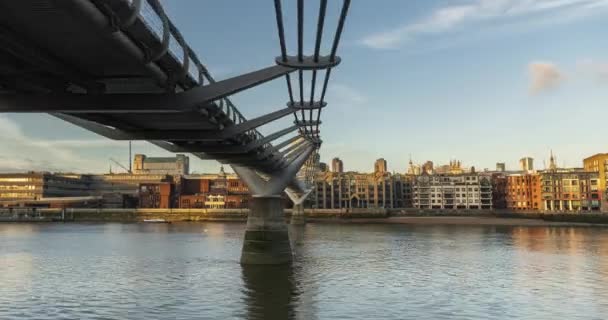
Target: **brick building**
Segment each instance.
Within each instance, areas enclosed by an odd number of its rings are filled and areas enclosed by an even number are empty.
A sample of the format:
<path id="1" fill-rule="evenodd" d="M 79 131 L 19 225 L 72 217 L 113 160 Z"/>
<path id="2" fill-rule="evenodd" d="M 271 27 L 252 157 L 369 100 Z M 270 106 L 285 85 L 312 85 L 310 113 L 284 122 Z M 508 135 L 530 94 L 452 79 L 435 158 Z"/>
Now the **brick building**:
<path id="1" fill-rule="evenodd" d="M 175 185 L 171 183 L 165 182 L 159 183 L 146 183 L 140 184 L 138 193 L 139 199 L 139 208 L 172 208 L 174 205 L 174 195 Z"/>
<path id="2" fill-rule="evenodd" d="M 510 174 L 506 176 L 507 181 L 506 196 L 506 208 L 513 210 L 538 210 L 542 209 L 541 190 L 540 175 L 536 173 L 520 173 L 516 174 Z"/>
<path id="3" fill-rule="evenodd" d="M 248 208 L 250 197 L 249 190 L 246 184 L 235 174 L 226 174 L 223 170 L 218 174 L 192 175 L 183 176 L 181 180 L 179 203 L 179 208 Z"/>

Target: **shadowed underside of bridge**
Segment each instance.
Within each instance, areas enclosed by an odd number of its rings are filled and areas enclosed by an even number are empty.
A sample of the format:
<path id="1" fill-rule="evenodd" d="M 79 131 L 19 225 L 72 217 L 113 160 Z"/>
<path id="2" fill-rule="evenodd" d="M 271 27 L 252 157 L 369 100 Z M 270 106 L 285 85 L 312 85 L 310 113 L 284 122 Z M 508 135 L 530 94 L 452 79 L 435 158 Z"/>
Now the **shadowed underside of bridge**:
<path id="1" fill-rule="evenodd" d="M 325 56 L 321 52 L 328 0 L 320 0 L 316 24 L 314 51 L 311 55 L 304 55 L 304 0 L 297 0 L 297 50 L 292 56 L 288 52 L 284 33 L 283 14 L 280 0 L 275 0 L 274 4 L 280 48 L 278 57 L 269 57 L 269 67 L 220 81 L 215 80 L 165 13 L 158 0 L 21 0 L 0 2 L 0 112 L 17 112 L 46 113 L 111 139 L 122 140 L 146 140 L 169 151 L 191 153 L 202 159 L 214 159 L 230 165 L 248 184 L 254 196 L 243 252 L 242 263 L 273 263 L 290 261 L 291 257 L 285 224 L 282 220 L 280 195 L 286 187 L 297 208 L 309 192 L 314 171 L 317 151 L 321 144 L 319 127 L 322 109 L 326 106 L 325 95 L 332 70 L 341 60 L 335 55 L 351 0 L 343 0 L 336 31 L 325 39 L 331 41 L 331 51 Z M 289 99 L 282 109 L 247 120 L 230 100 L 228 96 L 278 78 L 286 78 Z M 293 125 L 268 135 L 262 135 L 257 128 L 287 116 L 294 116 Z M 304 75 L 311 72 L 312 84 L 305 94 Z M 316 93 L 317 81 L 323 85 Z M 316 74 L 324 70 L 324 79 Z"/>

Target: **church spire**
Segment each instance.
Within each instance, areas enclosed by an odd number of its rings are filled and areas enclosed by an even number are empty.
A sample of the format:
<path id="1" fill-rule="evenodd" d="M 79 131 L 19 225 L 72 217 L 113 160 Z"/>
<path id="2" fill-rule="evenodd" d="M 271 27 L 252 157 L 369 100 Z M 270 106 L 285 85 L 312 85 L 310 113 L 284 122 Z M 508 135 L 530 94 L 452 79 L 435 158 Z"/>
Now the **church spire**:
<path id="1" fill-rule="evenodd" d="M 549 169 L 552 170 L 557 170 L 556 159 L 553 154 L 552 149 L 550 152 L 550 160 Z"/>

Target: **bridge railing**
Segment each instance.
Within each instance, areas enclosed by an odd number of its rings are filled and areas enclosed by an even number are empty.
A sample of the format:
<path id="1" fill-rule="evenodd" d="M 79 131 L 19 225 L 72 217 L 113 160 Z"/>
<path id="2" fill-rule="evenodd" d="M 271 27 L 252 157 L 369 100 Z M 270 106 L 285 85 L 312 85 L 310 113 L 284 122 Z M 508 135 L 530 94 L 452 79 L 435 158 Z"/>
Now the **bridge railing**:
<path id="1" fill-rule="evenodd" d="M 201 86 L 207 83 L 215 83 L 216 81 L 191 48 L 187 44 L 181 34 L 168 17 L 159 1 L 157 0 L 126 0 L 130 5 L 132 10 L 138 10 L 137 14 L 161 44 L 165 41 L 168 41 L 168 53 L 181 64 L 184 69 L 187 69 L 187 75 L 194 82 Z M 229 98 L 222 98 L 217 104 L 221 111 L 235 124 L 243 123 L 247 120 L 232 102 Z M 256 130 L 252 130 L 251 135 L 257 138 L 263 136 Z"/>

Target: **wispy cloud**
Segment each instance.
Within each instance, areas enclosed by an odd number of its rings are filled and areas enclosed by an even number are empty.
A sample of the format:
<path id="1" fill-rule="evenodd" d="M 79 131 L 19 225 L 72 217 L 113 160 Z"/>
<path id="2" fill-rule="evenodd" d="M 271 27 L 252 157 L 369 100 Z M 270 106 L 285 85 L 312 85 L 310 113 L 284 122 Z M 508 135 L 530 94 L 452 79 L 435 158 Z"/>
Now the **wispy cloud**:
<path id="1" fill-rule="evenodd" d="M 105 139 L 73 139 L 59 140 L 34 138 L 25 134 L 19 124 L 8 117 L 0 114 L 0 170 L 5 171 L 18 171 L 35 170 L 58 171 L 88 171 L 92 169 L 98 169 L 106 165 L 106 161 L 101 161 L 97 159 L 83 159 L 81 153 L 74 151 L 86 148 L 113 147 L 118 146 L 118 142 Z"/>
<path id="2" fill-rule="evenodd" d="M 608 81 L 608 62 L 590 59 L 582 59 L 584 60 L 579 60 L 576 64 L 577 71 L 582 73 L 585 75 L 590 76 L 600 81 L 604 82 Z"/>
<path id="3" fill-rule="evenodd" d="M 530 81 L 530 89 L 531 93 L 536 94 L 556 87 L 563 78 L 562 72 L 558 68 L 556 65 L 550 62 L 542 62 L 533 62 L 528 65 L 528 70 Z"/>
<path id="4" fill-rule="evenodd" d="M 332 106 L 334 106 L 350 108 L 364 104 L 368 101 L 367 97 L 352 87 L 348 85 L 340 83 L 336 83 L 331 85 L 328 89 L 328 100 L 331 101 Z"/>
<path id="5" fill-rule="evenodd" d="M 455 30 L 467 25 L 489 21 L 499 21 L 504 22 L 516 18 L 528 18 L 533 21 L 541 14 L 550 13 L 553 21 L 560 19 L 562 14 L 566 17 L 570 18 L 574 9 L 590 15 L 601 8 L 608 8 L 608 0 L 472 0 L 467 3 L 442 7 L 435 10 L 420 20 L 402 25 L 392 29 L 369 35 L 360 40 L 361 45 L 377 49 L 385 49 L 396 48 L 402 44 L 422 36 L 444 33 Z M 578 14 L 577 17 L 583 17 L 587 14 Z"/>

